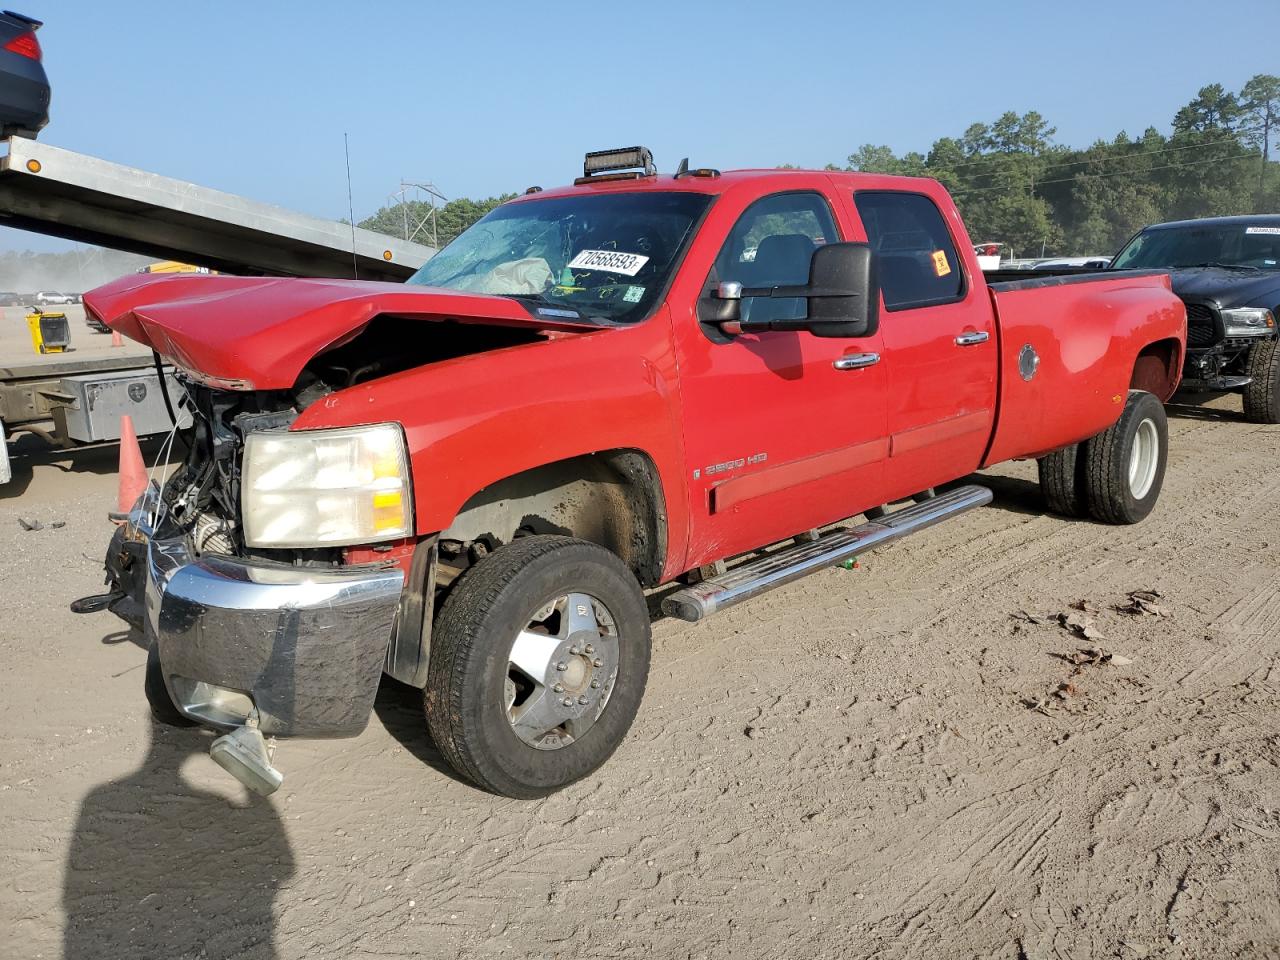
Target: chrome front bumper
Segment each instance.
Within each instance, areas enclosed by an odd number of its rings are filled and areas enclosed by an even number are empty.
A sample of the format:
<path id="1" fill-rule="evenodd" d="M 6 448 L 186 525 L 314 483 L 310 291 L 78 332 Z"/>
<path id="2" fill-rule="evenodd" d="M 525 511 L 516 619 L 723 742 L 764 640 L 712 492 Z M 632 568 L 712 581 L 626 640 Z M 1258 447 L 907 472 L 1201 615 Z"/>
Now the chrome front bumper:
<path id="1" fill-rule="evenodd" d="M 405 578 L 400 568 L 377 566 L 338 569 L 298 567 L 210 555 L 197 558 L 190 553 L 185 538 L 159 518 L 153 526 L 147 522 L 156 494 L 153 487 L 131 514 L 130 525 L 146 543 L 145 626 L 156 642 L 167 689 L 181 712 L 202 724 L 225 729 L 240 726 L 255 708 L 262 733 L 268 736 L 344 737 L 357 735 L 368 724 Z"/>

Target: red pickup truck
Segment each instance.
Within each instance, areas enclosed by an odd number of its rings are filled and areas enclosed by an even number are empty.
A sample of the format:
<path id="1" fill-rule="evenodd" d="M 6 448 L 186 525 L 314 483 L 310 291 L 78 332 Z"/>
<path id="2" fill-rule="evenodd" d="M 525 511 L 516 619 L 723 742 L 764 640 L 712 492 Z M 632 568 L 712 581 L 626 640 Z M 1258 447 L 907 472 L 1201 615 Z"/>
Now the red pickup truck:
<path id="1" fill-rule="evenodd" d="M 667 585 L 661 609 L 691 621 L 991 500 L 985 487 L 950 483 L 1003 460 L 1037 457 L 1050 508 L 1111 523 L 1136 523 L 1154 507 L 1164 476 L 1168 438 L 1162 402 L 1180 381 L 1186 314 L 1163 272 L 1134 272 L 987 284 L 955 205 L 937 181 L 835 172 L 688 170 L 656 176 L 647 150 L 589 154 L 584 175 L 566 189 L 534 189 L 489 213 L 404 283 L 215 276 L 125 277 L 84 297 L 89 314 L 154 349 L 181 370 L 193 419 L 184 459 L 162 488 L 150 487 L 117 532 L 107 555 L 111 592 L 97 601 L 144 628 L 152 645 L 145 686 L 158 719 L 220 728 L 213 757 L 253 789 L 267 793 L 281 782 L 264 737 L 356 735 L 366 725 L 382 672 L 423 690 L 428 727 L 445 758 L 481 788 L 520 798 L 544 795 L 590 773 L 612 754 L 635 717 L 649 672 L 651 615 L 645 591 Z"/>

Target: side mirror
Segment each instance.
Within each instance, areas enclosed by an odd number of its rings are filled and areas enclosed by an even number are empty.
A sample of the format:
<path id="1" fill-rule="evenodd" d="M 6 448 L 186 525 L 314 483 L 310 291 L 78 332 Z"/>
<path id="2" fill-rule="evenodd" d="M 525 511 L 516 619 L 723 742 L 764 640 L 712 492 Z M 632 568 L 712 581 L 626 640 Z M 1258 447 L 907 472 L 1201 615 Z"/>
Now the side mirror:
<path id="1" fill-rule="evenodd" d="M 878 330 L 880 294 L 876 257 L 869 244 L 860 242 L 846 242 L 823 245 L 815 250 L 811 262 L 808 290 L 808 328 L 813 335 L 826 338 L 851 338 L 871 336 Z"/>
<path id="2" fill-rule="evenodd" d="M 802 286 L 782 286 L 767 288 L 745 288 L 738 282 L 721 282 L 708 302 L 702 320 L 719 325 L 724 333 L 731 335 L 755 331 L 807 330 L 819 338 L 853 338 L 871 336 L 878 330 L 880 292 L 876 267 L 876 257 L 868 244 L 861 242 L 843 242 L 823 245 L 814 250 L 810 265 L 809 282 Z M 749 297 L 806 298 L 808 303 L 807 315 L 804 319 L 774 320 L 755 323 L 739 320 L 741 300 Z"/>

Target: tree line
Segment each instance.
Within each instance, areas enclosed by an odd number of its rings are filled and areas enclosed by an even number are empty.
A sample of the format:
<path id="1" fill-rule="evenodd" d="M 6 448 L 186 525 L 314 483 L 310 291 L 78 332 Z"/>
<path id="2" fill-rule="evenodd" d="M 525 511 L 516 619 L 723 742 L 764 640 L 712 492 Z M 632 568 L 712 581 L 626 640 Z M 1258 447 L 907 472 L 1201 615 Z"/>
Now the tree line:
<path id="1" fill-rule="evenodd" d="M 900 155 L 885 145 L 865 144 L 849 155 L 846 165 L 827 168 L 933 177 L 945 184 L 959 205 L 974 242 L 1002 241 L 1019 256 L 1113 254 L 1136 231 L 1149 223 L 1222 215 L 1280 212 L 1280 165 L 1271 161 L 1271 150 L 1280 129 L 1280 76 L 1256 75 L 1237 93 L 1218 84 L 1206 86 L 1174 115 L 1169 137 L 1152 126 L 1134 138 L 1123 132 L 1079 150 L 1054 143 L 1055 129 L 1037 112 L 1007 112 L 991 123 L 972 123 L 961 136 L 936 139 L 928 153 L 910 152 Z"/>
<path id="2" fill-rule="evenodd" d="M 828 164 L 826 168 L 938 178 L 955 197 L 975 242 L 1003 241 L 1010 256 L 1113 254 L 1138 229 L 1153 222 L 1221 215 L 1280 212 L 1280 163 L 1271 162 L 1271 148 L 1280 133 L 1280 76 L 1255 75 L 1238 93 L 1217 84 L 1206 86 L 1173 116 L 1170 136 L 1151 126 L 1134 138 L 1124 132 L 1081 149 L 1054 143 L 1055 130 L 1039 112 L 1006 112 L 991 123 L 973 123 L 960 135 L 937 139 L 928 152 L 897 153 L 889 145 L 865 144 L 850 154 L 845 165 Z M 459 198 L 435 207 L 436 231 L 441 247 L 514 193 L 478 200 Z M 403 237 L 407 212 L 411 232 L 431 211 L 424 200 L 382 207 L 358 226 Z M 420 230 L 412 239 L 429 243 L 431 235 Z"/>
<path id="3" fill-rule="evenodd" d="M 380 208 L 377 212 L 356 224 L 362 228 L 428 245 L 432 244 L 434 232 L 437 244 L 442 247 L 454 239 L 464 230 L 497 206 L 515 197 L 513 193 L 477 200 L 465 198 L 451 200 L 434 206 L 434 231 L 432 221 L 432 206 L 430 201 L 412 199 Z"/>

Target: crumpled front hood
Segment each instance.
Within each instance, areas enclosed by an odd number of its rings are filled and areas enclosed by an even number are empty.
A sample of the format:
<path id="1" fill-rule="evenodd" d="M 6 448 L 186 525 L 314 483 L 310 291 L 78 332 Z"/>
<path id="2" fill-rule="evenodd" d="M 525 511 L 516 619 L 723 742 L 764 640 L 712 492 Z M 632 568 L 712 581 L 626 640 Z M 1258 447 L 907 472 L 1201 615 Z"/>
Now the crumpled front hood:
<path id="1" fill-rule="evenodd" d="M 1216 268 L 1193 268 L 1171 271 L 1173 290 L 1179 297 L 1195 300 L 1213 300 L 1222 308 L 1251 306 L 1273 308 L 1280 302 L 1280 271 L 1259 272 Z"/>
<path id="2" fill-rule="evenodd" d="M 167 276 L 136 275 L 124 277 L 84 294 L 85 310 L 114 330 L 148 346 L 207 382 L 242 390 L 286 389 L 293 386 L 306 363 L 319 353 L 350 338 L 376 316 L 391 315 L 426 321 L 451 321 L 554 331 L 585 331 L 599 328 L 583 320 L 534 318 L 517 302 L 509 298 L 385 282 L 328 279 L 256 278 L 184 274 Z"/>

